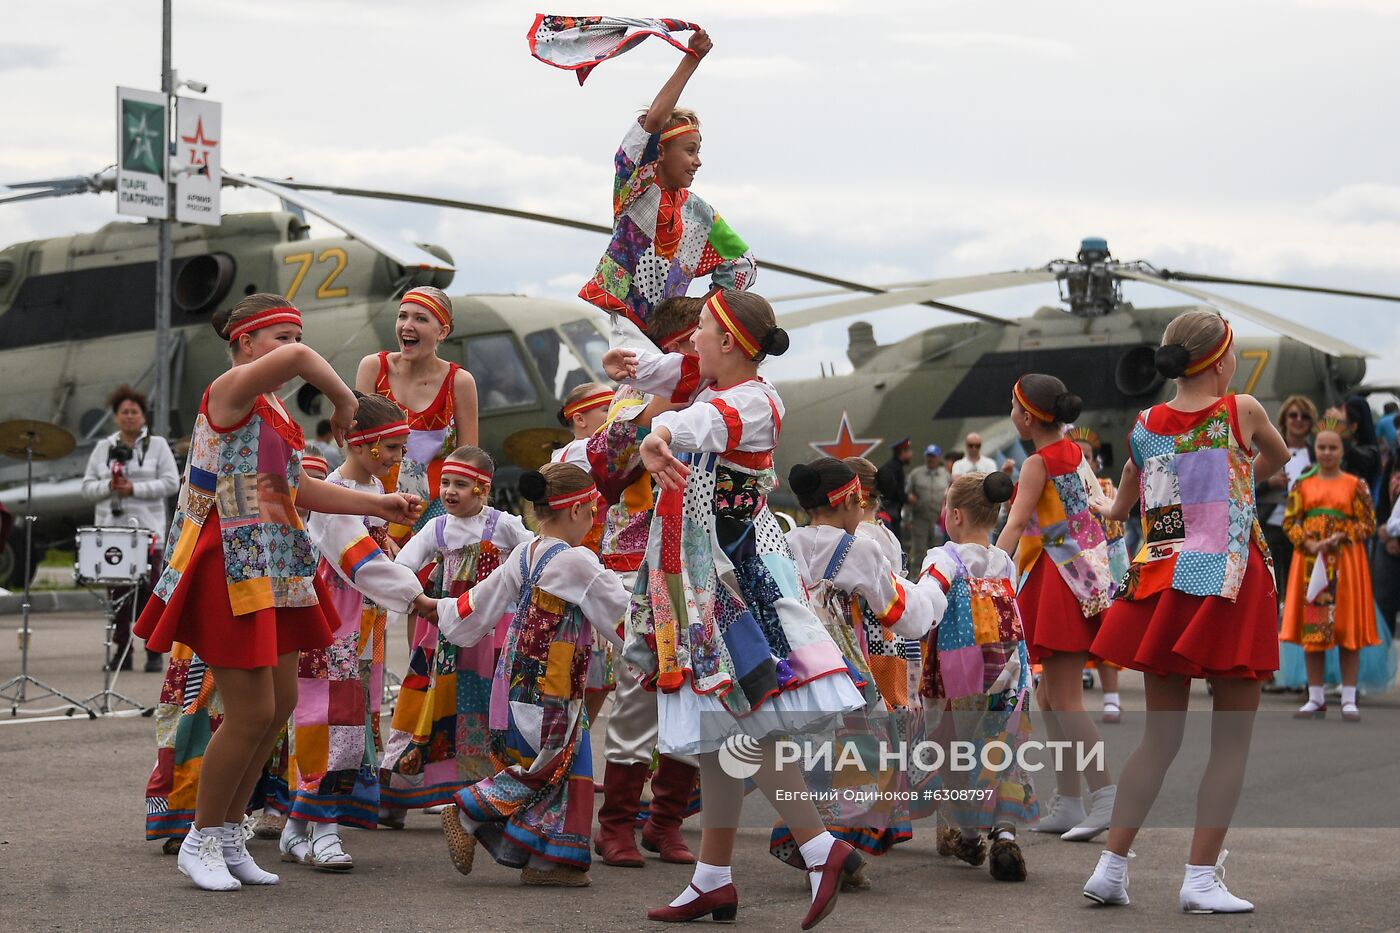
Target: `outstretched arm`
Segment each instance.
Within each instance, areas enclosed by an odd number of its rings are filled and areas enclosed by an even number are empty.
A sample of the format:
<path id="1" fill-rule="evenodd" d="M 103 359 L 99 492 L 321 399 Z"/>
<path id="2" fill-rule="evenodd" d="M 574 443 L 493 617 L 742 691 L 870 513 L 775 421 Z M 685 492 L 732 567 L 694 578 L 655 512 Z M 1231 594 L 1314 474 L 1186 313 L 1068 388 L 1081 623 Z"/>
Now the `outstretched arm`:
<path id="1" fill-rule="evenodd" d="M 210 418 L 217 423 L 226 425 L 238 422 L 250 411 L 259 396 L 276 390 L 292 379 L 299 377 L 322 391 L 335 407 L 330 419 L 337 444 L 343 445 L 345 432 L 350 427 L 357 405 L 352 392 L 326 360 L 310 347 L 300 343 L 287 343 L 244 365 L 234 366 L 214 380 L 209 389 Z"/>
<path id="2" fill-rule="evenodd" d="M 704 29 L 695 31 L 688 44 L 691 54 L 684 55 L 672 75 L 662 87 L 649 108 L 642 122 L 643 129 L 650 134 L 660 133 L 678 103 L 681 93 L 702 59 L 712 49 L 712 42 Z"/>

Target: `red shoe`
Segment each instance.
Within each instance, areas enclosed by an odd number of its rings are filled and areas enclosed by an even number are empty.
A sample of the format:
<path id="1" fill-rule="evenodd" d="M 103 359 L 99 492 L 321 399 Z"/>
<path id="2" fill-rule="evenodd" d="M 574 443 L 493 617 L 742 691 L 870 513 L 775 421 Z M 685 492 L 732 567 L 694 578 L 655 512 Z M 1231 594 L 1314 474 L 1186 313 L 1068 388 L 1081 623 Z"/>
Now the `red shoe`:
<path id="1" fill-rule="evenodd" d="M 662 755 L 651 782 L 653 794 L 648 818 L 642 829 L 642 844 L 647 850 L 659 853 L 663 862 L 693 865 L 696 859 L 684 840 L 680 830 L 698 773 L 698 769 Z"/>
<path id="2" fill-rule="evenodd" d="M 644 859 L 636 844 L 635 825 L 642 788 L 649 771 L 647 764 L 622 765 L 609 762 L 605 766 L 604 787 L 604 801 L 598 812 L 598 829 L 595 836 L 594 851 L 607 865 L 619 867 L 644 867 Z"/>
<path id="3" fill-rule="evenodd" d="M 816 926 L 833 910 L 840 891 L 843 875 L 854 875 L 860 868 L 865 860 L 849 843 L 838 839 L 833 845 L 824 864 L 816 868 L 809 868 L 808 872 L 817 872 L 820 876 L 819 886 L 801 926 L 804 931 Z"/>
<path id="4" fill-rule="evenodd" d="M 692 883 L 689 887 L 694 888 L 699 896 L 686 904 L 676 907 L 668 906 L 648 910 L 647 915 L 649 920 L 665 922 L 688 922 L 710 914 L 712 919 L 717 922 L 735 922 L 738 907 L 737 888 L 731 883 L 709 892 L 700 892 Z"/>

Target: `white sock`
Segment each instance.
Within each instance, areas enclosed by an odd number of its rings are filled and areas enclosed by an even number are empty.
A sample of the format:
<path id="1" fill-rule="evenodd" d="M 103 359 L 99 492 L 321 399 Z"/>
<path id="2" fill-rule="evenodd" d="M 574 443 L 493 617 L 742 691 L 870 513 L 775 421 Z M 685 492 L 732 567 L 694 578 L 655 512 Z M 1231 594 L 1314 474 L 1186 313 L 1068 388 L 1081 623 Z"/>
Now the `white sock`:
<path id="1" fill-rule="evenodd" d="M 527 863 L 527 867 L 535 870 L 547 872 L 552 870 L 557 866 L 552 862 L 537 855 L 530 855 Z"/>
<path id="2" fill-rule="evenodd" d="M 811 885 L 814 898 L 821 882 L 821 874 L 810 869 L 819 868 L 825 864 L 836 839 L 828 832 L 824 831 L 801 845 L 799 848 L 809 871 L 808 877 Z"/>
<path id="3" fill-rule="evenodd" d="M 1105 706 L 1110 704 L 1118 706 L 1121 708 L 1120 696 L 1120 692 L 1106 692 L 1103 696 L 1103 701 Z"/>
<path id="4" fill-rule="evenodd" d="M 1108 850 L 1104 850 L 1101 857 L 1100 865 L 1104 870 L 1105 878 L 1115 884 L 1122 884 L 1126 876 L 1128 860 L 1125 856 L 1119 855 Z"/>
<path id="5" fill-rule="evenodd" d="M 1323 686 L 1309 686 L 1308 691 L 1308 696 L 1309 702 L 1320 708 L 1326 704 L 1325 695 Z"/>
<path id="6" fill-rule="evenodd" d="M 1057 805 L 1068 805 L 1069 808 L 1073 808 L 1076 805 L 1082 806 L 1082 797 L 1078 796 L 1072 796 L 1058 795 L 1057 800 Z"/>
<path id="7" fill-rule="evenodd" d="M 731 866 L 715 866 L 697 860 L 691 882 L 669 906 L 676 907 L 682 906 L 699 897 L 697 890 L 702 893 L 707 893 L 732 883 Z"/>
<path id="8" fill-rule="evenodd" d="M 339 826 L 337 822 L 317 822 L 311 824 L 311 838 L 315 839 L 326 835 L 339 834 Z"/>
<path id="9" fill-rule="evenodd" d="M 1183 888 L 1200 892 L 1206 892 L 1215 886 L 1216 882 L 1214 865 L 1203 866 L 1187 864 Z"/>
<path id="10" fill-rule="evenodd" d="M 476 828 L 478 828 L 479 823 L 468 816 L 462 807 L 458 806 L 456 810 L 457 819 L 459 823 L 464 829 L 470 833 L 474 833 Z"/>
<path id="11" fill-rule="evenodd" d="M 1352 705 L 1356 705 L 1356 699 L 1357 687 L 1354 685 L 1348 686 L 1343 684 L 1341 695 L 1341 701 L 1343 706 Z"/>
<path id="12" fill-rule="evenodd" d="M 996 830 L 994 834 L 994 839 L 998 841 L 1002 841 L 1006 840 L 1013 841 L 1017 838 L 1014 830 L 1007 829 Z"/>

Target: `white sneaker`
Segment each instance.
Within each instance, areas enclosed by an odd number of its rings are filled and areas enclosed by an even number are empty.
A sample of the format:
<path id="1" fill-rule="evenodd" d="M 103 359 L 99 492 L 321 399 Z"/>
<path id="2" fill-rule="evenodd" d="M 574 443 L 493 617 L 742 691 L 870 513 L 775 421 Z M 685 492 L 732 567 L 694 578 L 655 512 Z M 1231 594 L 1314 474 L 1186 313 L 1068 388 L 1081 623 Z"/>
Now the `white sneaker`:
<path id="1" fill-rule="evenodd" d="M 1081 798 L 1066 798 L 1056 794 L 1052 801 L 1050 812 L 1041 817 L 1037 824 L 1029 828 L 1031 832 L 1061 834 L 1075 827 L 1085 819 L 1085 813 Z"/>
<path id="2" fill-rule="evenodd" d="M 1225 885 L 1223 879 L 1223 865 L 1229 851 L 1223 849 L 1212 874 L 1209 886 L 1203 890 L 1192 886 L 1192 869 L 1199 869 L 1199 866 L 1186 865 L 1186 875 L 1180 893 L 1180 905 L 1184 912 L 1198 914 L 1251 912 L 1255 909 L 1252 903 L 1232 894 Z"/>
<path id="3" fill-rule="evenodd" d="M 1089 841 L 1109 828 L 1116 796 L 1116 785 L 1109 785 L 1091 793 L 1089 810 L 1080 823 L 1062 834 L 1061 839 L 1068 841 Z"/>
<path id="4" fill-rule="evenodd" d="M 1107 868 L 1113 857 L 1112 853 L 1104 850 L 1094 872 L 1085 884 L 1082 892 L 1085 897 L 1101 905 L 1113 906 L 1126 905 L 1130 903 L 1127 891 L 1128 879 L 1125 867 L 1121 884 L 1110 879 Z"/>
<path id="5" fill-rule="evenodd" d="M 445 809 L 446 805 L 437 805 L 429 807 L 423 809 L 423 814 L 431 816 L 439 816 Z"/>
<path id="6" fill-rule="evenodd" d="M 222 839 L 222 854 L 229 874 L 243 884 L 254 885 L 276 885 L 280 880 L 278 875 L 261 869 L 247 850 L 246 841 L 254 835 L 253 828 L 254 821 L 251 817 L 236 825 L 225 824 Z"/>
<path id="7" fill-rule="evenodd" d="M 241 888 L 241 883 L 230 874 L 222 853 L 222 829 L 212 830 L 206 833 L 192 826 L 178 852 L 177 865 L 179 871 L 190 878 L 200 889 L 212 891 L 229 891 Z"/>

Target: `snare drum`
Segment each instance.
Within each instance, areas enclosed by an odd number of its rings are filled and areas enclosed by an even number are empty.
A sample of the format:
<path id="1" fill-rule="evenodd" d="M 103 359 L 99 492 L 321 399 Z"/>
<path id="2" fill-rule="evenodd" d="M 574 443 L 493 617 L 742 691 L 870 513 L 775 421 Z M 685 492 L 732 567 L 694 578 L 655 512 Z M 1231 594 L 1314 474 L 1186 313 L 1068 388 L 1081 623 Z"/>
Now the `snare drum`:
<path id="1" fill-rule="evenodd" d="M 77 528 L 76 541 L 77 559 L 74 566 L 75 581 L 80 584 L 133 585 L 149 578 L 151 553 L 155 538 L 153 531 L 132 526 L 86 526 Z"/>

